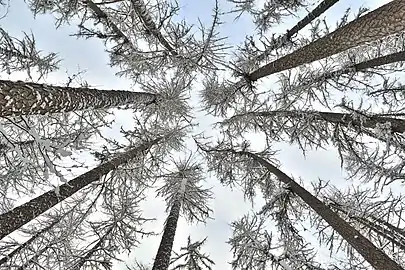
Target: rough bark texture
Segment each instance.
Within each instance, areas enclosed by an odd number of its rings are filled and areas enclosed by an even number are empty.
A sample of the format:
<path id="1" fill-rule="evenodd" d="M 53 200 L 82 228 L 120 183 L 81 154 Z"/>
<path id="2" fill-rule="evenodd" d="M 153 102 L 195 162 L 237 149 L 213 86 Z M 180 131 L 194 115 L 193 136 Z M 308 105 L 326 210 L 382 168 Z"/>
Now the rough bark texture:
<path id="1" fill-rule="evenodd" d="M 78 110 L 90 109 L 107 108 L 124 105 L 130 105 L 141 106 L 148 105 L 155 102 L 157 98 L 155 94 L 139 92 L 124 91 L 118 90 L 101 90 L 86 88 L 77 88 L 56 86 L 18 81 L 14 81 L 0 80 L 0 117 L 16 115 L 33 114 L 41 114 L 63 112 Z"/>
<path id="2" fill-rule="evenodd" d="M 152 270 L 167 270 L 169 266 L 170 262 L 170 258 L 172 250 L 175 235 L 177 227 L 177 224 L 179 217 L 181 205 L 181 200 L 176 200 L 173 204 L 166 222 L 163 235 L 156 255 Z"/>
<path id="3" fill-rule="evenodd" d="M 296 67 L 303 64 L 308 63 L 328 57 L 356 46 L 382 38 L 405 30 L 405 0 L 393 0 L 385 5 L 367 14 L 323 37 L 299 49 L 294 52 L 268 64 L 256 70 L 249 75 L 250 80 L 255 81 L 266 76 L 289 69 Z"/>
<path id="4" fill-rule="evenodd" d="M 114 228 L 114 226 L 111 226 L 103 235 L 92 248 L 88 251 L 87 251 L 85 255 L 81 257 L 74 267 L 71 268 L 71 270 L 80 270 L 87 260 L 91 258 L 95 252 L 99 250 L 99 249 L 104 243 L 107 236 L 111 233 Z"/>
<path id="5" fill-rule="evenodd" d="M 59 195 L 53 190 L 47 192 L 5 213 L 0 215 L 0 240 L 17 229 L 34 219 L 57 204 L 91 183 L 100 179 L 100 177 L 108 173 L 112 170 L 136 156 L 141 154 L 155 144 L 159 142 L 162 138 L 161 137 L 143 144 L 118 155 L 110 160 L 64 184 L 59 186 Z"/>
<path id="6" fill-rule="evenodd" d="M 177 56 L 178 54 L 176 51 L 163 36 L 157 27 L 149 13 L 144 2 L 141 0 L 131 0 L 132 3 L 134 7 L 135 12 L 143 23 L 145 28 L 159 41 L 162 46 L 166 48 L 172 55 Z"/>
<path id="7" fill-rule="evenodd" d="M 295 35 L 301 30 L 322 14 L 340 0 L 324 0 L 313 10 L 309 13 L 292 28 L 286 31 L 287 33 L 277 38 L 267 47 L 266 51 L 258 56 L 256 60 L 261 61 L 267 56 L 268 56 L 271 51 L 278 49 L 282 47 Z"/>
<path id="8" fill-rule="evenodd" d="M 268 169 L 272 173 L 282 182 L 288 185 L 291 191 L 298 196 L 319 215 L 344 239 L 373 267 L 377 270 L 402 270 L 404 269 L 391 259 L 371 242 L 346 222 L 335 212 L 292 179 L 276 167 L 262 158 L 252 153 L 246 151 L 234 152 L 236 153 L 250 157 Z"/>
<path id="9" fill-rule="evenodd" d="M 352 126 L 356 128 L 364 127 L 365 128 L 375 128 L 377 124 L 383 124 L 387 122 L 391 123 L 391 131 L 394 133 L 401 133 L 405 132 L 405 120 L 391 117 L 371 116 L 367 117 L 365 116 L 361 119 L 356 119 L 349 113 L 324 112 L 314 111 L 283 111 L 273 111 L 255 112 L 247 113 L 247 115 L 260 116 L 266 117 L 281 116 L 292 117 L 297 118 L 302 116 L 309 117 L 313 120 L 318 120 L 325 121 L 331 123 L 340 124 L 346 126 Z"/>

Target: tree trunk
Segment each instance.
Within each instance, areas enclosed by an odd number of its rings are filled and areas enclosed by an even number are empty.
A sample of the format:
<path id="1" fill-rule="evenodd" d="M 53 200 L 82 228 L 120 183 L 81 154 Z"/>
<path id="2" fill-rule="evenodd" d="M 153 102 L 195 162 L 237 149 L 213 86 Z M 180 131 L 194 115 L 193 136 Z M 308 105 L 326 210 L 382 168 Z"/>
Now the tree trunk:
<path id="1" fill-rule="evenodd" d="M 376 223 L 374 223 L 366 218 L 357 216 L 352 214 L 348 211 L 339 206 L 335 203 L 330 203 L 332 204 L 328 204 L 328 205 L 331 209 L 342 213 L 348 217 L 348 218 L 353 220 L 359 223 L 369 229 L 373 231 L 377 234 L 386 239 L 397 246 L 402 250 L 405 251 L 405 242 L 399 241 L 402 239 L 398 239 L 396 235 L 393 235 L 391 231 L 388 229 Z"/>
<path id="2" fill-rule="evenodd" d="M 155 144 L 156 144 L 164 137 L 160 137 L 156 139 L 142 144 L 116 156 L 110 160 L 64 184 L 59 186 L 59 190 L 58 195 L 53 189 L 33 199 L 26 203 L 0 215 L 0 240 L 17 229 L 34 219 L 60 202 L 69 197 L 84 187 L 95 181 L 99 180 L 104 175 L 105 175 L 120 165 L 134 157 L 141 154 Z"/>
<path id="3" fill-rule="evenodd" d="M 367 69 L 381 66 L 402 61 L 405 61 L 405 50 L 400 52 L 394 53 L 387 55 L 379 57 L 355 64 L 338 70 L 326 73 L 320 76 L 313 79 L 307 81 L 303 83 L 304 86 L 309 85 L 327 80 L 344 74 L 348 74 L 354 72 L 362 71 Z"/>
<path id="4" fill-rule="evenodd" d="M 300 65 L 308 63 L 328 57 L 364 43 L 374 41 L 405 30 L 405 1 L 401 0 L 394 0 L 381 7 L 357 19 L 325 36 L 297 50 L 290 54 L 280 58 L 254 71 L 248 77 L 252 82 L 269 75 L 296 67 Z"/>
<path id="5" fill-rule="evenodd" d="M 86 263 L 88 259 L 92 257 L 95 252 L 99 250 L 99 248 L 103 245 L 106 238 L 112 231 L 114 229 L 114 225 L 108 229 L 106 233 L 103 234 L 103 235 L 92 248 L 88 251 L 86 253 L 84 256 L 80 257 L 79 261 L 75 264 L 73 268 L 70 269 L 74 270 L 80 270 L 85 263 Z"/>
<path id="6" fill-rule="evenodd" d="M 75 209 L 75 207 L 66 212 L 60 217 L 51 222 L 50 224 L 39 231 L 37 232 L 25 242 L 20 245 L 15 249 L 4 257 L 0 259 L 0 266 L 5 263 L 11 259 L 22 250 L 27 247 L 42 235 L 47 232 L 49 231 L 65 217 Z"/>
<path id="7" fill-rule="evenodd" d="M 177 52 L 169 43 L 163 36 L 157 27 L 149 13 L 145 4 L 142 0 L 131 0 L 132 5 L 134 6 L 134 10 L 138 17 L 142 22 L 146 30 L 156 38 L 162 46 L 168 50 L 173 56 L 177 56 L 178 54 Z"/>
<path id="8" fill-rule="evenodd" d="M 384 270 L 388 269 L 393 270 L 404 270 L 396 262 L 391 259 L 366 238 L 341 218 L 338 214 L 333 211 L 326 205 L 301 186 L 279 169 L 264 159 L 253 153 L 246 151 L 236 151 L 232 149 L 222 150 L 217 150 L 204 150 L 208 152 L 226 152 L 242 156 L 248 156 L 266 168 L 279 179 L 279 180 L 287 185 L 291 191 L 299 197 L 318 214 L 358 252 L 373 267 L 378 270 Z"/>
<path id="9" fill-rule="evenodd" d="M 152 270 L 167 270 L 169 266 L 170 262 L 170 258 L 172 250 L 175 235 L 177 227 L 177 224 L 179 217 L 181 205 L 181 200 L 177 198 L 174 202 L 172 206 L 164 228 L 164 232 L 156 255 Z"/>
<path id="10" fill-rule="evenodd" d="M 388 117 L 383 117 L 376 115 L 366 116 L 362 116 L 360 120 L 355 118 L 349 113 L 322 112 L 316 111 L 288 111 L 281 110 L 277 111 L 250 112 L 240 115 L 236 115 L 230 118 L 246 115 L 249 115 L 263 117 L 268 117 L 283 116 L 287 117 L 298 118 L 302 116 L 311 117 L 312 120 L 317 121 L 323 121 L 336 124 L 340 124 L 347 127 L 351 126 L 351 125 L 357 128 L 365 127 L 366 128 L 375 128 L 377 124 L 383 124 L 387 122 L 391 123 L 391 131 L 394 133 L 401 133 L 405 132 L 405 120 L 396 118 Z"/>
<path id="11" fill-rule="evenodd" d="M 301 30 L 322 14 L 340 0 L 324 0 L 313 10 L 309 13 L 292 28 L 288 30 L 286 34 L 283 35 L 272 41 L 270 45 L 267 48 L 265 52 L 256 57 L 259 62 L 260 61 L 264 60 L 273 50 L 278 49 L 286 45 L 289 40 Z"/>
<path id="12" fill-rule="evenodd" d="M 125 105 L 145 106 L 155 102 L 158 95 L 149 93 L 117 90 L 100 90 L 80 87 L 78 88 L 56 86 L 18 81 L 14 81 L 0 80 L 0 117 L 9 116 L 15 116 L 29 114 L 42 114 L 73 111 L 75 110 L 94 109 L 107 108 Z"/>

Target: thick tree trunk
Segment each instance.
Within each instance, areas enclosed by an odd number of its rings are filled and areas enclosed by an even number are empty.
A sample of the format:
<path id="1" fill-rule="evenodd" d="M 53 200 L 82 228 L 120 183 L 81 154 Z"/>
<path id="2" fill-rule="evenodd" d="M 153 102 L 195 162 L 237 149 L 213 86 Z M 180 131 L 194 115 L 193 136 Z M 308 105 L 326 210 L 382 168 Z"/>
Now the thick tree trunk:
<path id="1" fill-rule="evenodd" d="M 262 61 L 264 59 L 269 55 L 272 50 L 278 49 L 286 45 L 287 42 L 295 35 L 314 20 L 339 1 L 340 0 L 324 0 L 313 10 L 309 13 L 292 28 L 286 31 L 287 33 L 277 38 L 269 45 L 264 53 L 260 54 L 257 58 L 258 61 Z"/>
<path id="2" fill-rule="evenodd" d="M 177 56 L 178 54 L 177 52 L 169 43 L 163 36 L 157 27 L 153 20 L 153 19 L 148 12 L 147 8 L 143 0 L 131 0 L 132 5 L 133 4 L 135 12 L 144 25 L 145 29 L 151 33 L 159 42 L 162 46 L 168 50 L 173 56 Z"/>
<path id="3" fill-rule="evenodd" d="M 403 268 L 394 261 L 356 230 L 352 227 L 321 201 L 276 167 L 262 158 L 250 152 L 244 151 L 234 152 L 238 154 L 250 157 L 266 168 L 272 173 L 282 182 L 288 185 L 291 191 L 298 196 L 318 214 L 360 254 L 361 254 L 366 261 L 377 270 L 384 270 L 388 269 L 393 270 L 403 270 Z"/>
<path id="4" fill-rule="evenodd" d="M 173 203 L 173 204 L 166 222 L 163 235 L 156 255 L 152 270 L 167 270 L 169 266 L 170 262 L 170 258 L 172 250 L 175 235 L 177 227 L 177 223 L 179 218 L 181 203 L 180 198 Z"/>
<path id="5" fill-rule="evenodd" d="M 383 124 L 387 122 L 391 123 L 391 131 L 394 133 L 401 133 L 405 132 L 405 120 L 396 118 L 389 117 L 373 116 L 363 116 L 362 119 L 353 118 L 353 116 L 349 113 L 322 112 L 316 111 L 287 111 L 281 110 L 277 111 L 248 112 L 248 113 L 232 116 L 236 117 L 244 115 L 249 115 L 261 117 L 273 117 L 282 116 L 287 117 L 298 118 L 302 116 L 309 117 L 316 122 L 318 120 L 336 124 L 340 124 L 346 126 L 352 126 L 356 128 L 375 128 L 377 124 Z"/>
<path id="6" fill-rule="evenodd" d="M 103 235 L 91 249 L 87 251 L 85 255 L 81 257 L 77 263 L 70 269 L 73 270 L 80 270 L 86 262 L 86 261 L 92 257 L 95 252 L 99 250 L 99 249 L 104 243 L 107 236 L 111 233 L 114 228 L 114 226 L 111 226 Z"/>
<path id="7" fill-rule="evenodd" d="M 222 152 L 242 156 L 246 156 L 251 158 L 264 167 L 268 169 L 270 173 L 274 174 L 279 180 L 288 186 L 291 191 L 299 197 L 318 214 L 344 239 L 373 267 L 378 270 L 384 270 L 388 269 L 393 270 L 403 270 L 403 268 L 399 265 L 356 230 L 341 218 L 338 214 L 333 211 L 325 204 L 301 186 L 290 177 L 273 165 L 261 157 L 253 153 L 246 151 L 238 151 L 231 149 L 220 150 L 203 148 L 207 153 L 212 152 Z"/>
<path id="8" fill-rule="evenodd" d="M 73 111 L 75 110 L 94 109 L 107 108 L 125 105 L 145 106 L 155 102 L 158 96 L 150 93 L 115 90 L 101 90 L 86 88 L 77 88 L 57 86 L 33 83 L 28 83 L 20 81 L 12 81 L 0 80 L 0 117 L 9 116 L 13 116 L 31 114 L 42 114 Z"/>
<path id="9" fill-rule="evenodd" d="M 64 184 L 59 186 L 59 190 L 58 194 L 53 190 L 47 192 L 36 198 L 5 213 L 0 215 L 0 239 L 1 239 L 32 220 L 65 199 L 69 197 L 84 187 L 95 181 L 99 180 L 101 176 L 105 175 L 120 165 L 123 164 L 134 157 L 141 154 L 152 146 L 160 141 L 162 137 L 156 139 L 133 148 L 123 153 L 119 154 L 110 160 Z"/>
<path id="10" fill-rule="evenodd" d="M 385 5 L 363 16 L 325 36 L 297 50 L 292 53 L 270 63 L 252 72 L 249 76 L 250 80 L 255 81 L 269 75 L 296 67 L 300 65 L 308 63 L 328 57 L 364 43 L 374 41 L 405 30 L 405 1 L 401 0 L 393 0 Z"/>

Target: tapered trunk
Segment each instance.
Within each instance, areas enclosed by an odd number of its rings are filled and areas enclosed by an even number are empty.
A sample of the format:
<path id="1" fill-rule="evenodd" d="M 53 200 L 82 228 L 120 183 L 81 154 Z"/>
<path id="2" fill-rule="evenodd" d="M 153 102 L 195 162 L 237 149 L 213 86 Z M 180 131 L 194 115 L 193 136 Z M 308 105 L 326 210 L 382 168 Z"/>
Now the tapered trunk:
<path id="1" fill-rule="evenodd" d="M 179 217 L 181 205 L 181 201 L 179 199 L 174 202 L 172 206 L 168 217 L 165 225 L 163 234 L 155 259 L 152 270 L 167 270 L 169 266 L 170 262 L 170 258 L 172 250 L 175 235 L 177 227 L 177 224 Z"/>
<path id="2" fill-rule="evenodd" d="M 372 59 L 356 64 L 334 71 L 323 74 L 320 76 L 313 79 L 308 80 L 307 82 L 303 82 L 303 85 L 309 85 L 320 82 L 345 74 L 349 74 L 353 72 L 363 71 L 364 70 L 377 67 L 402 61 L 405 61 L 405 51 L 401 51 Z"/>
<path id="3" fill-rule="evenodd" d="M 164 37 L 156 25 L 148 11 L 146 6 L 143 0 L 131 0 L 131 2 L 134 8 L 134 10 L 138 17 L 142 22 L 146 30 L 156 38 L 162 46 L 168 50 L 172 55 L 177 56 L 178 54 L 177 52 L 169 43 Z"/>
<path id="4" fill-rule="evenodd" d="M 111 233 L 114 228 L 114 226 L 111 226 L 96 243 L 91 249 L 87 251 L 85 255 L 81 257 L 77 263 L 70 269 L 75 270 L 80 270 L 87 261 L 89 259 L 94 255 L 94 253 L 98 251 L 100 246 L 101 248 L 105 241 L 107 236 Z"/>
<path id="5" fill-rule="evenodd" d="M 160 141 L 162 137 L 156 139 L 142 144 L 116 156 L 110 160 L 64 184 L 59 186 L 59 193 L 52 190 L 45 193 L 40 196 L 33 199 L 26 203 L 0 215 L 0 239 L 1 239 L 27 223 L 34 219 L 60 202 L 69 197 L 84 187 L 95 181 L 99 180 L 101 176 L 105 175 L 120 165 L 123 164 L 134 157 L 140 155 L 152 146 Z"/>
<path id="6" fill-rule="evenodd" d="M 269 75 L 296 67 L 300 65 L 308 63 L 328 57 L 364 43 L 374 41 L 405 30 L 405 1 L 401 0 L 393 0 L 385 5 L 363 16 L 325 36 L 297 50 L 292 53 L 270 63 L 252 72 L 249 76 L 250 80 L 255 81 Z"/>
<path id="7" fill-rule="evenodd" d="M 281 110 L 277 111 L 248 112 L 248 113 L 232 116 L 237 117 L 244 115 L 248 115 L 262 117 L 275 117 L 280 116 L 296 118 L 303 117 L 310 117 L 314 121 L 323 121 L 336 124 L 340 124 L 346 126 L 352 126 L 356 128 L 375 128 L 379 124 L 383 124 L 387 122 L 391 123 L 391 131 L 394 133 L 401 133 L 405 132 L 405 120 L 396 118 L 388 117 L 383 117 L 374 115 L 368 116 L 363 116 L 362 119 L 354 118 L 351 114 L 347 113 L 324 112 L 314 111 L 288 111 Z"/>
<path id="8" fill-rule="evenodd" d="M 299 197 L 318 214 L 344 239 L 360 254 L 361 254 L 366 261 L 377 270 L 384 270 L 388 269 L 395 270 L 404 270 L 396 262 L 391 259 L 366 238 L 341 218 L 327 206 L 283 172 L 273 165 L 262 158 L 252 153 L 241 150 L 240 154 L 250 157 L 265 167 L 282 182 L 288 185 L 291 191 Z"/>
<path id="9" fill-rule="evenodd" d="M 404 251 L 405 251 L 405 239 L 398 238 L 395 234 L 393 234 L 391 230 L 380 225 L 379 224 L 369 220 L 367 218 L 358 216 L 344 209 L 338 205 L 334 203 L 330 203 L 332 204 L 328 204 L 328 205 L 331 209 L 342 213 L 350 219 L 362 225 L 366 228 L 370 230 L 394 244 L 399 248 Z"/>
<path id="10" fill-rule="evenodd" d="M 207 152 L 224 152 L 242 156 L 246 156 L 251 158 L 264 167 L 268 169 L 269 172 L 273 174 L 282 182 L 288 186 L 291 191 L 299 197 L 318 214 L 358 252 L 373 267 L 378 270 L 384 270 L 388 269 L 393 270 L 404 270 L 396 262 L 391 259 L 366 238 L 341 218 L 338 214 L 331 210 L 328 206 L 318 199 L 283 172 L 267 161 L 256 154 L 246 151 L 237 151 L 232 149 L 220 150 L 210 149 L 212 150 L 202 149 Z"/>
<path id="11" fill-rule="evenodd" d="M 331 7 L 340 0 L 324 0 L 313 10 L 309 13 L 292 28 L 286 31 L 287 33 L 273 40 L 264 53 L 260 54 L 257 58 L 258 61 L 261 61 L 270 54 L 271 51 L 278 49 L 286 45 L 287 42 L 302 29 L 305 27 Z"/>
<path id="12" fill-rule="evenodd" d="M 100 90 L 80 87 L 78 88 L 56 86 L 18 81 L 12 81 L 0 80 L 0 117 L 9 116 L 13 116 L 31 114 L 42 114 L 73 111 L 78 110 L 108 108 L 124 105 L 145 106 L 155 102 L 158 96 L 150 93 L 115 90 Z"/>

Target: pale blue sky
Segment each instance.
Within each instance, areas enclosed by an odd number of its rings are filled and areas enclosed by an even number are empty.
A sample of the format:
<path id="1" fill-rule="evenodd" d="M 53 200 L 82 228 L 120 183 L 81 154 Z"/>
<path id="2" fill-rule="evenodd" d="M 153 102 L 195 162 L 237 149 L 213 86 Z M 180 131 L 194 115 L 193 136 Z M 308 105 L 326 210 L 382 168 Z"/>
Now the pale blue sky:
<path id="1" fill-rule="evenodd" d="M 33 32 L 36 38 L 38 48 L 46 52 L 57 52 L 63 60 L 61 70 L 51 75 L 46 79 L 46 83 L 58 83 L 66 81 L 65 68 L 72 74 L 79 68 L 87 71 L 84 77 L 91 86 L 103 89 L 130 89 L 132 83 L 122 78 L 118 78 L 114 74 L 117 70 L 111 69 L 108 65 L 108 57 L 101 42 L 95 39 L 84 40 L 68 36 L 76 31 L 76 25 L 63 26 L 55 30 L 53 17 L 49 16 L 39 16 L 34 20 L 23 0 L 12 0 L 7 17 L 0 21 L 0 25 L 14 36 L 22 36 L 22 31 Z M 230 192 L 228 188 L 223 188 L 213 176 L 209 176 L 207 180 L 209 186 L 213 186 L 215 199 L 212 203 L 215 219 L 208 221 L 206 225 L 190 226 L 182 219 L 180 219 L 175 241 L 174 249 L 178 250 L 179 246 L 184 245 L 189 234 L 197 241 L 208 235 L 207 244 L 204 249 L 216 263 L 215 269 L 231 269 L 227 262 L 232 259 L 232 255 L 229 251 L 230 247 L 225 243 L 231 234 L 228 224 L 249 211 L 250 205 L 244 203 L 242 194 L 238 191 Z M 328 151 L 308 152 L 306 160 L 296 146 L 280 145 L 282 149 L 279 155 L 283 170 L 297 177 L 301 177 L 309 188 L 309 181 L 321 178 L 343 186 L 344 182 L 339 165 L 340 164 L 335 151 Z M 179 5 L 183 8 L 180 16 L 184 16 L 189 21 L 197 23 L 197 16 L 205 23 L 210 22 L 214 0 L 181 0 Z M 229 42 L 235 45 L 243 41 L 244 37 L 252 34 L 254 27 L 248 17 L 243 17 L 237 21 L 233 21 L 233 14 L 224 18 L 225 25 L 221 29 L 223 34 L 229 37 Z M 121 257 L 129 262 L 135 257 L 143 263 L 151 263 L 156 252 L 161 235 L 142 240 L 142 244 L 128 257 L 124 253 Z M 157 199 L 151 194 L 150 199 L 144 202 L 142 206 L 147 217 L 157 217 L 157 221 L 147 227 L 158 232 L 162 231 L 162 225 L 166 216 L 164 212 L 165 206 L 163 200 Z M 350 6 L 356 9 L 362 4 L 374 8 L 388 1 L 360 1 L 342 0 L 325 14 L 332 21 L 340 17 L 344 10 Z M 116 114 L 117 120 L 115 128 L 125 124 L 130 118 L 130 114 L 122 111 Z M 198 113 L 199 121 L 203 123 L 202 127 L 208 128 L 212 120 Z M 19 73 L 8 76 L 2 75 L 1 79 L 23 79 Z M 220 7 L 222 11 L 226 11 L 231 7 L 226 1 L 220 0 Z M 291 19 L 283 26 L 283 30 L 295 23 L 297 19 Z M 196 97 L 198 89 L 197 86 L 193 95 L 194 106 L 198 106 Z M 119 270 L 125 268 L 117 264 L 114 269 Z M 0 15 L 5 13 L 1 9 Z"/>

